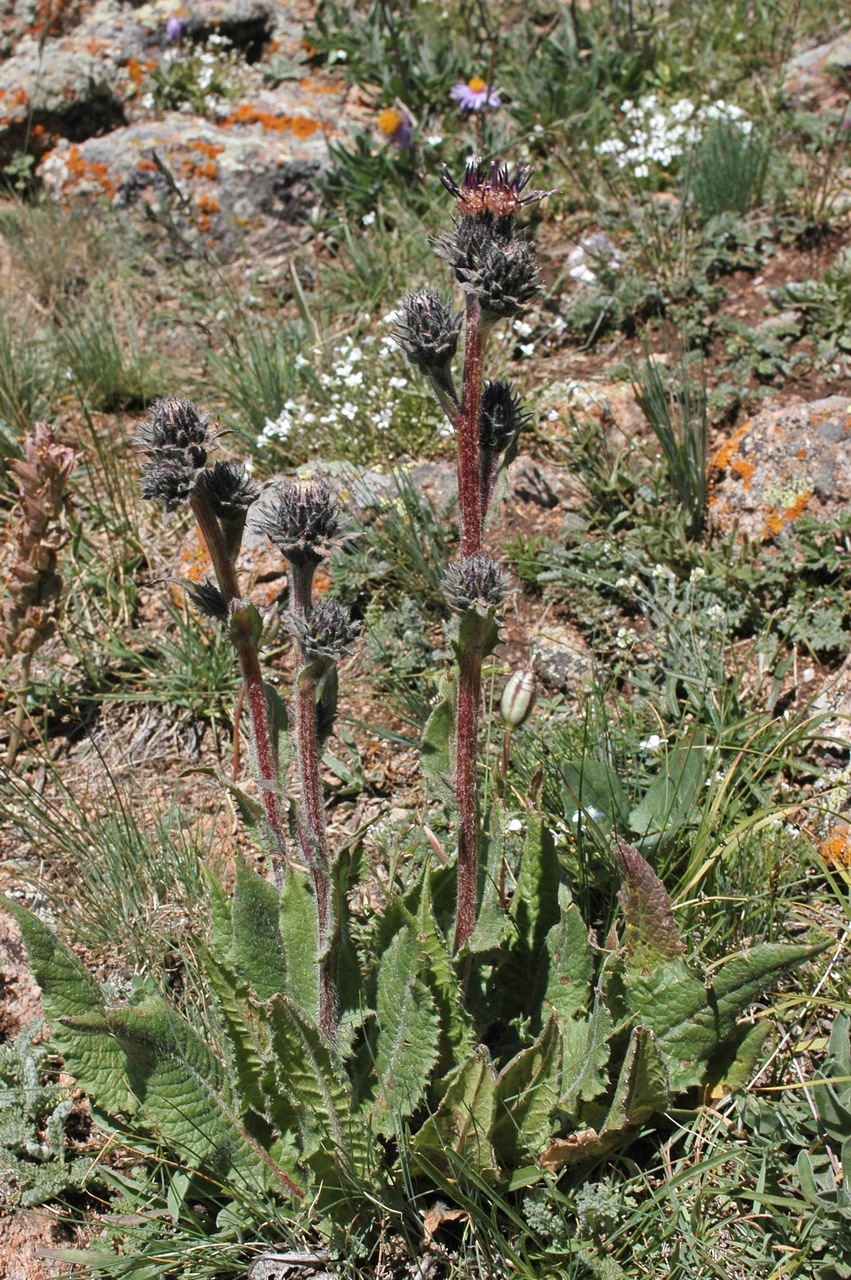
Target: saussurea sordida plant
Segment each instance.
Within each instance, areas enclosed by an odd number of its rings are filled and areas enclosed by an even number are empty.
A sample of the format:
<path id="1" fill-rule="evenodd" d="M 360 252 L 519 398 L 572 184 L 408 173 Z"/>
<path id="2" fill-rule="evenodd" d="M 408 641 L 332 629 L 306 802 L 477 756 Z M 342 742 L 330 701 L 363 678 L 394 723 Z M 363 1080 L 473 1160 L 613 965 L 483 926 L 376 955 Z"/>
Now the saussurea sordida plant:
<path id="1" fill-rule="evenodd" d="M 186 586 L 194 603 L 228 628 L 242 670 L 250 716 L 258 800 L 234 788 L 241 814 L 268 856 L 268 876 L 238 857 L 232 894 L 210 874 L 210 910 L 196 954 L 197 1009 L 151 993 L 122 1003 L 111 999 L 39 917 L 14 902 L 6 903 L 22 929 L 56 1045 L 101 1124 L 138 1148 L 147 1141 L 167 1186 L 158 1228 L 136 1246 L 162 1276 L 181 1274 L 179 1249 L 164 1263 L 162 1236 L 185 1228 L 214 1242 L 216 1274 L 243 1274 L 247 1258 L 272 1242 L 319 1237 L 366 1268 L 374 1251 L 385 1271 L 402 1249 L 378 1252 L 388 1232 L 414 1252 L 429 1247 L 422 1213 L 438 1195 L 470 1210 L 469 1188 L 491 1188 L 518 1218 L 521 1192 L 570 1168 L 572 1178 L 648 1131 L 654 1116 L 742 1085 L 770 1027 L 744 1015 L 780 976 L 813 955 L 819 947 L 768 941 L 700 967 L 688 956 L 665 888 L 641 853 L 614 833 L 609 856 L 622 881 L 622 923 L 598 946 L 570 893 L 567 871 L 530 797 L 519 821 L 509 821 L 505 798 L 510 739 L 504 744 L 500 782 L 480 815 L 474 770 L 483 655 L 493 649 L 505 584 L 497 564 L 482 552 L 482 522 L 521 423 L 511 388 L 479 389 L 485 327 L 494 321 L 482 277 L 488 264 L 515 263 L 520 295 L 534 287 L 531 250 L 512 222 L 525 180 L 473 166 L 459 192 L 482 213 L 464 212 L 451 240 L 461 284 L 469 284 L 464 391 L 455 397 L 450 366 L 459 324 L 432 294 L 406 300 L 403 343 L 430 376 L 458 434 L 463 556 L 444 578 L 447 600 L 461 614 L 457 677 L 427 727 L 425 763 L 457 808 L 459 858 L 443 861 L 420 840 L 420 871 L 410 870 L 382 908 L 353 920 L 346 879 L 358 871 L 358 843 L 334 851 L 326 827 L 318 760 L 337 707 L 337 662 L 356 640 L 357 626 L 337 604 L 313 600 L 315 567 L 345 535 L 335 499 L 323 483 L 288 484 L 262 497 L 239 465 L 207 462 L 215 436 L 193 405 L 178 399 L 155 404 L 141 438 L 147 457 L 143 492 L 169 510 L 188 503 L 210 551 L 217 582 Z M 288 707 L 261 675 L 261 615 L 240 590 L 235 561 L 249 509 L 257 503 L 256 520 L 289 561 L 290 597 L 286 623 L 300 654 Z M 510 681 L 503 703 L 508 728 L 520 726 L 533 696 L 528 671 Z"/>
<path id="2" fill-rule="evenodd" d="M 457 681 L 444 683 L 443 696 L 426 729 L 424 766 L 439 786 L 451 786 L 457 810 L 457 906 L 455 944 L 458 951 L 468 943 L 476 928 L 480 841 L 477 776 L 482 664 L 499 642 L 498 615 L 509 585 L 494 561 L 482 552 L 485 522 L 500 493 L 499 480 L 515 455 L 525 419 L 519 397 L 509 383 L 483 380 L 486 345 L 497 322 L 519 316 L 539 290 L 536 252 L 516 221 L 522 207 L 553 193 L 533 190 L 524 195 L 533 171 L 527 166 L 518 167 L 513 176 L 497 163 L 487 166 L 475 159 L 468 163 L 460 187 L 445 170 L 442 181 L 455 200 L 459 216 L 452 231 L 435 241 L 435 251 L 450 265 L 465 296 L 463 365 L 459 395 L 452 370 L 462 318 L 430 290 L 407 294 L 397 336 L 410 361 L 428 377 L 456 439 L 461 560 L 447 571 L 443 589 L 448 605 L 461 615 L 456 650 L 458 666 Z"/>

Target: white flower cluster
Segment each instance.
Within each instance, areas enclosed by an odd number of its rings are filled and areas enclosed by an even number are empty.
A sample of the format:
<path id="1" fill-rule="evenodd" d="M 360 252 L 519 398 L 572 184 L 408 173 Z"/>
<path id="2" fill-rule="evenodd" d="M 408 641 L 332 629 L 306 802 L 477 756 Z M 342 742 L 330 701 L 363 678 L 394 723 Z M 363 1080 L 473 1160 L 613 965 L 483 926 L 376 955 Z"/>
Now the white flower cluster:
<path id="1" fill-rule="evenodd" d="M 287 401 L 276 420 L 267 419 L 257 441 L 258 448 L 263 449 L 289 440 L 298 429 L 318 426 L 330 431 L 363 430 L 365 434 L 385 432 L 398 420 L 422 411 L 423 404 L 431 404 L 427 392 L 406 374 L 407 367 L 395 339 L 388 332 L 378 335 L 370 334 L 357 343 L 353 337 L 345 337 L 332 351 L 330 371 L 319 374 L 318 380 L 323 408 L 308 408 L 306 397 Z M 381 319 L 381 326 L 386 328 L 399 320 L 399 313 L 393 310 Z M 295 360 L 296 368 L 302 368 L 309 363 L 302 355 Z M 449 430 L 448 425 L 437 427 L 441 434 Z"/>
<path id="2" fill-rule="evenodd" d="M 631 170 L 633 177 L 644 178 L 650 176 L 652 165 L 667 169 L 700 139 L 707 126 L 716 120 L 731 124 L 747 136 L 753 127 L 742 109 L 721 99 L 715 102 L 697 105 L 686 97 L 671 103 L 662 103 L 657 96 L 652 94 L 641 97 L 636 103 L 630 100 L 622 102 L 623 117 L 620 134 L 602 141 L 596 148 L 597 154 L 610 155 L 621 170 Z"/>

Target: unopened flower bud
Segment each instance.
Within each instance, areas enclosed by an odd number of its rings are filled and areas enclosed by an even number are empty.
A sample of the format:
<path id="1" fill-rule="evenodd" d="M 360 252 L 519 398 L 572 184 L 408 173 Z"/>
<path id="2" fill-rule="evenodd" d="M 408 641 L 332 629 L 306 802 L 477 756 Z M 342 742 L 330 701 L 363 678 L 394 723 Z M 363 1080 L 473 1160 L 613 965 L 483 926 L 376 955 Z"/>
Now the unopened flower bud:
<path id="1" fill-rule="evenodd" d="M 508 579 L 500 570 L 498 565 L 491 557 L 484 555 L 469 556 L 449 566 L 442 579 L 442 586 L 445 598 L 450 607 L 461 613 L 475 610 L 483 615 L 494 615 L 500 610 L 508 591 Z"/>
<path id="2" fill-rule="evenodd" d="M 347 609 L 334 600 L 322 600 L 306 614 L 288 614 L 284 624 L 298 642 L 305 660 L 310 662 L 320 658 L 327 658 L 338 661 L 350 652 L 361 631 L 361 624 L 352 619 Z"/>
<path id="3" fill-rule="evenodd" d="M 436 252 L 452 266 L 461 288 L 477 297 L 485 316 L 492 320 L 515 316 L 526 307 L 539 289 L 537 262 L 534 249 L 522 234 L 515 234 L 513 217 L 494 218 L 488 214 L 480 218 L 462 217 L 452 233 L 435 242 Z"/>
<path id="4" fill-rule="evenodd" d="M 513 730 L 521 727 L 529 717 L 535 704 L 536 694 L 536 682 L 533 668 L 529 666 L 512 674 L 505 686 L 500 701 L 500 713 L 507 726 Z"/>
<path id="5" fill-rule="evenodd" d="M 316 565 L 337 545 L 340 526 L 337 502 L 327 482 L 321 481 L 288 482 L 271 494 L 258 515 L 257 524 L 293 566 Z"/>
<path id="6" fill-rule="evenodd" d="M 402 306 L 402 319 L 394 331 L 394 336 L 406 355 L 410 363 L 427 374 L 441 373 L 447 370 L 456 352 L 461 324 L 461 315 L 453 313 L 450 305 L 442 303 L 438 295 L 427 290 L 406 293 Z"/>
<path id="7" fill-rule="evenodd" d="M 186 594 L 199 613 L 223 621 L 227 618 L 228 613 L 227 604 L 220 590 L 212 583 L 207 581 L 196 584 L 184 579 L 183 586 Z"/>
<path id="8" fill-rule="evenodd" d="M 212 469 L 205 473 L 204 482 L 206 492 L 213 512 L 221 520 L 236 520 L 243 516 L 260 495 L 259 485 L 253 482 L 244 467 L 231 462 L 217 462 Z"/>
<path id="9" fill-rule="evenodd" d="M 494 453 L 501 454 L 514 444 L 528 420 L 528 415 L 522 411 L 520 398 L 508 383 L 497 381 L 486 383 L 482 391 L 479 423 L 480 444 L 482 449 Z"/>

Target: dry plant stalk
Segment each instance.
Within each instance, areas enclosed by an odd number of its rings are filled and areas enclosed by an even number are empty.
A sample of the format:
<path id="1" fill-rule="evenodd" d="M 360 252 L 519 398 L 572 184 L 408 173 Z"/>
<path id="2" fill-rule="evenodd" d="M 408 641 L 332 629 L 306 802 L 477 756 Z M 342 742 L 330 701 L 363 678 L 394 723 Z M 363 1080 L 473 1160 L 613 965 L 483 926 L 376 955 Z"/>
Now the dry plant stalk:
<path id="1" fill-rule="evenodd" d="M 66 485 L 77 459 L 73 451 L 57 442 L 53 428 L 45 423 L 38 423 L 23 439 L 23 459 L 11 461 L 9 465 L 18 482 L 20 517 L 14 533 L 12 560 L 4 583 L 0 608 L 0 646 L 7 657 L 21 656 L 21 680 L 8 751 L 8 762 L 13 764 L 20 744 L 32 656 L 55 632 L 62 581 L 57 571 L 59 550 L 68 536 L 61 519 L 66 503 Z"/>

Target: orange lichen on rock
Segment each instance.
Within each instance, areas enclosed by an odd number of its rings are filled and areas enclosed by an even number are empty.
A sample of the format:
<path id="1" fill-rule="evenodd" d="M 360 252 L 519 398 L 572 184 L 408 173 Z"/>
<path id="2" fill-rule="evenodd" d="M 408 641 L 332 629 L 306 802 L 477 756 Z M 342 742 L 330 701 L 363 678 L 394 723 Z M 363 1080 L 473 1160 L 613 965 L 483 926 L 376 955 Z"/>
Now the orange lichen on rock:
<path id="1" fill-rule="evenodd" d="M 710 463 L 710 472 L 720 472 L 727 469 L 737 450 L 737 446 L 749 431 L 752 423 L 748 421 L 738 429 L 718 451 Z"/>
<path id="2" fill-rule="evenodd" d="M 819 852 L 825 866 L 831 870 L 838 870 L 845 875 L 851 870 L 851 833 L 847 827 L 834 827 L 826 838 L 819 846 Z"/>
<path id="3" fill-rule="evenodd" d="M 745 489 L 749 489 L 751 486 L 755 469 L 753 464 L 748 460 L 744 458 L 739 458 L 732 461 L 729 469 L 742 480 Z"/>
<path id="4" fill-rule="evenodd" d="M 209 161 L 202 165 L 195 166 L 192 170 L 192 176 L 205 178 L 209 180 L 214 180 L 218 175 L 218 171 L 216 166 L 213 162 Z"/>
<path id="5" fill-rule="evenodd" d="M 220 212 L 220 206 L 214 198 L 206 194 L 202 194 L 197 201 L 198 208 L 202 213 L 211 214 Z"/>
<path id="6" fill-rule="evenodd" d="M 79 182 L 90 181 L 99 184 L 106 195 L 112 196 L 115 192 L 115 185 L 108 175 L 107 165 L 103 163 L 90 162 L 83 159 L 77 146 L 72 144 L 66 162 L 69 178 Z"/>
<path id="7" fill-rule="evenodd" d="M 191 140 L 189 146 L 194 150 L 199 152 L 209 160 L 215 160 L 224 150 L 223 146 L 211 143 L 201 139 Z"/>
<path id="8" fill-rule="evenodd" d="M 224 122 L 227 127 L 236 124 L 260 124 L 264 131 L 279 132 L 293 132 L 299 139 L 303 140 L 311 136 L 319 130 L 320 126 L 318 122 L 302 115 L 276 115 L 250 104 L 244 103 Z"/>
<path id="9" fill-rule="evenodd" d="M 137 59 L 131 57 L 128 60 L 126 67 L 130 80 L 137 90 L 141 87 L 142 82 L 144 75 L 144 71 L 141 65 Z"/>
<path id="10" fill-rule="evenodd" d="M 785 525 L 793 523 L 803 514 L 807 507 L 811 496 L 811 492 L 807 491 L 798 495 L 790 506 L 783 508 L 775 508 L 765 519 L 765 536 L 776 536 Z"/>

